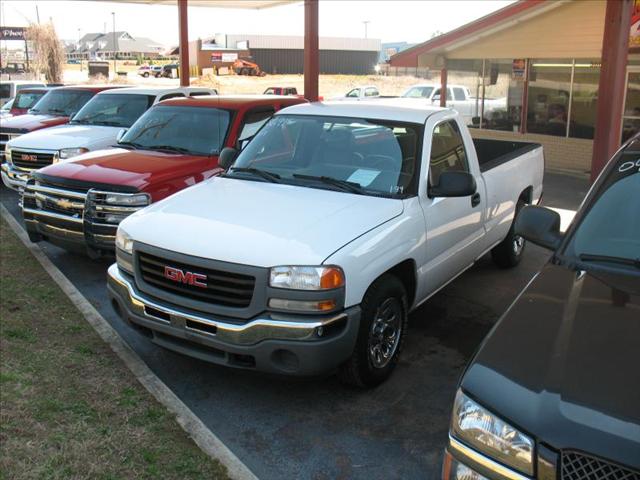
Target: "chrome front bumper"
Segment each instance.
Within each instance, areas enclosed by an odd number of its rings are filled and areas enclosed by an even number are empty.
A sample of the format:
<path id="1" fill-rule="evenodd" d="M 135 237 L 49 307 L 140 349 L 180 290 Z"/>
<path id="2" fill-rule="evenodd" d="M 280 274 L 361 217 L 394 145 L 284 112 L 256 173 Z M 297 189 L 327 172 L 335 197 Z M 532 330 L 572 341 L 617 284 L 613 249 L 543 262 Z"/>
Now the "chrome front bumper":
<path id="1" fill-rule="evenodd" d="M 16 191 L 22 191 L 24 188 L 27 182 L 31 177 L 29 172 L 13 168 L 7 163 L 3 163 L 0 167 L 1 171 L 1 175 L 2 181 L 6 187 Z"/>
<path id="2" fill-rule="evenodd" d="M 233 355 L 250 356 L 256 361 L 252 368 L 263 371 L 300 375 L 318 374 L 336 367 L 350 356 L 355 345 L 360 319 L 360 307 L 353 307 L 342 312 L 325 316 L 315 315 L 290 315 L 265 313 L 242 324 L 233 323 L 195 312 L 181 310 L 148 297 L 137 290 L 132 277 L 122 273 L 116 263 L 108 268 L 108 288 L 114 307 L 123 318 L 131 323 L 151 330 L 155 342 L 167 348 L 215 363 L 244 367 L 233 363 Z M 202 352 L 202 345 L 216 351 L 210 355 Z M 297 360 L 282 362 L 283 350 L 287 353 L 286 358 Z"/>

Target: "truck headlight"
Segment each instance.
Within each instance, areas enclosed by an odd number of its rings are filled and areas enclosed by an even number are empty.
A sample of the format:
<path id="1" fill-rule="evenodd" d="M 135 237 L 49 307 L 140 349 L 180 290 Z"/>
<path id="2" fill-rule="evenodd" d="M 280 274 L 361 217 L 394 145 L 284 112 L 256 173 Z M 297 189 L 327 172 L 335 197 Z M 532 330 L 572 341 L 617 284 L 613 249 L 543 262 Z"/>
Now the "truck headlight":
<path id="1" fill-rule="evenodd" d="M 12 163 L 12 151 L 10 146 L 9 145 L 5 145 L 4 159 L 8 164 Z"/>
<path id="2" fill-rule="evenodd" d="M 269 283 L 271 287 L 278 288 L 300 290 L 328 290 L 338 288 L 344 286 L 345 282 L 344 273 L 340 267 L 334 266 L 280 266 L 271 268 L 270 273 L 270 279 Z"/>
<path id="3" fill-rule="evenodd" d="M 89 151 L 89 149 L 81 147 L 79 148 L 68 148 L 59 150 L 58 155 L 57 157 L 61 160 L 65 160 L 80 155 Z"/>
<path id="4" fill-rule="evenodd" d="M 533 475 L 533 463 L 534 443 L 532 439 L 482 407 L 459 390 L 456 396 L 452 419 L 451 432 L 454 437 L 481 452 L 504 464 L 512 467 L 528 475 Z"/>
<path id="5" fill-rule="evenodd" d="M 116 247 L 126 253 L 131 255 L 133 250 L 133 239 L 119 226 L 116 233 Z"/>
<path id="6" fill-rule="evenodd" d="M 109 193 L 105 195 L 104 202 L 111 205 L 132 206 L 146 206 L 150 204 L 150 197 L 147 193 L 133 194 L 129 194 Z"/>

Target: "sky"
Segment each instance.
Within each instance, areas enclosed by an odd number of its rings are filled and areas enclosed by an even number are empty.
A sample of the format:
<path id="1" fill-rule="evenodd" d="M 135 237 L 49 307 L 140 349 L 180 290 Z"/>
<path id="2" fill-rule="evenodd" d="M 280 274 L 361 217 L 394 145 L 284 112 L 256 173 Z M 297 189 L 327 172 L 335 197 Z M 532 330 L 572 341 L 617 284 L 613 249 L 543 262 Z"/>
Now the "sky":
<path id="1" fill-rule="evenodd" d="M 445 32 L 488 14 L 511 3 L 511 1 L 479 0 L 471 1 L 453 0 L 445 1 L 355 0 L 320 0 L 320 36 L 347 37 L 364 37 L 365 28 L 364 21 L 368 21 L 368 38 L 380 38 L 383 42 L 396 41 L 421 42 L 430 38 L 435 31 Z M 115 12 L 116 30 L 128 31 L 131 35 L 150 38 L 165 46 L 178 45 L 177 10 L 175 6 L 141 5 L 89 0 L 2 0 L 1 21 L 2 26 L 24 26 L 37 21 L 36 6 L 39 13 L 40 22 L 52 20 L 60 38 L 66 40 L 77 40 L 79 34 L 95 32 L 112 31 L 112 19 L 111 12 Z M 250 10 L 189 7 L 189 20 L 190 40 L 210 37 L 217 33 L 239 33 L 273 35 L 303 35 L 303 4 L 299 3 L 260 10 Z"/>

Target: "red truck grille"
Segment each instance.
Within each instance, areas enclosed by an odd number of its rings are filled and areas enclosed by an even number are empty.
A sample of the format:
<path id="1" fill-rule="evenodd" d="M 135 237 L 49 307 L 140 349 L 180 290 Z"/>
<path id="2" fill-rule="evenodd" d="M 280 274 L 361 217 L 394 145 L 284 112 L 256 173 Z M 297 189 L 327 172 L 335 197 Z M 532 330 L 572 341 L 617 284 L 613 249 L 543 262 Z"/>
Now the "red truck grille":
<path id="1" fill-rule="evenodd" d="M 227 307 L 240 308 L 246 308 L 251 304 L 255 285 L 255 277 L 242 274 L 210 269 L 176 262 L 172 260 L 167 260 L 142 252 L 138 252 L 138 261 L 140 274 L 144 282 L 156 288 L 194 300 Z M 167 267 L 172 274 L 167 276 Z"/>

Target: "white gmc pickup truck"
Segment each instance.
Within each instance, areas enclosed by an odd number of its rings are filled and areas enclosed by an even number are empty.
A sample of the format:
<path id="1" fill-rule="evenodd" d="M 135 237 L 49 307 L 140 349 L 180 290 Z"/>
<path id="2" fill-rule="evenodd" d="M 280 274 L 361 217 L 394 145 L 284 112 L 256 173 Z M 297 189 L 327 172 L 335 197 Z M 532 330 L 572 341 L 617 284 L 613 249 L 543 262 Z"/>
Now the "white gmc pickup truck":
<path id="1" fill-rule="evenodd" d="M 397 362 L 407 328 L 408 314 L 489 251 L 501 267 L 515 266 L 523 255 L 524 241 L 513 233 L 514 214 L 525 204 L 538 203 L 541 197 L 544 166 L 542 146 L 535 144 L 472 139 L 458 113 L 448 109 L 413 106 L 402 100 L 382 100 L 378 102 L 328 102 L 289 107 L 278 112 L 239 154 L 235 149 L 223 149 L 219 164 L 228 168 L 227 173 L 191 187 L 134 214 L 121 223 L 116 236 L 116 263 L 109 268 L 108 285 L 113 308 L 130 324 L 139 328 L 163 347 L 219 364 L 294 375 L 314 375 L 337 368 L 344 381 L 370 387 L 387 379 Z"/>

